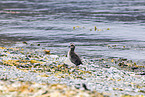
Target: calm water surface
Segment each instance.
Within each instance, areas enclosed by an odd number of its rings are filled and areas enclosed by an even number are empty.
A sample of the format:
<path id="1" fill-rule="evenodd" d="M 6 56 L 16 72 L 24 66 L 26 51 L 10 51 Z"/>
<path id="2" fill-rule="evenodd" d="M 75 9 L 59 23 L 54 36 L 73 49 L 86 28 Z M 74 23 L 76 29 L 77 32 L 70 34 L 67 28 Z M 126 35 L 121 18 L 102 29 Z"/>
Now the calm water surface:
<path id="1" fill-rule="evenodd" d="M 31 43 L 40 43 L 42 47 L 45 47 L 49 49 L 53 50 L 54 53 L 61 54 L 67 54 L 68 49 L 67 47 L 71 41 L 76 44 L 76 51 L 79 55 L 87 57 L 121 57 L 134 60 L 134 61 L 143 60 L 145 59 L 145 0 L 126 0 L 122 1 L 118 0 L 75 0 L 19 0 L 2 0 L 0 3 L 0 33 L 2 37 L 0 38 L 8 39 L 4 37 L 12 37 L 9 39 L 19 41 L 28 41 Z M 97 31 L 94 30 L 95 25 L 97 27 Z M 107 30 L 108 27 L 111 30 Z M 75 29 L 72 28 L 75 27 Z"/>

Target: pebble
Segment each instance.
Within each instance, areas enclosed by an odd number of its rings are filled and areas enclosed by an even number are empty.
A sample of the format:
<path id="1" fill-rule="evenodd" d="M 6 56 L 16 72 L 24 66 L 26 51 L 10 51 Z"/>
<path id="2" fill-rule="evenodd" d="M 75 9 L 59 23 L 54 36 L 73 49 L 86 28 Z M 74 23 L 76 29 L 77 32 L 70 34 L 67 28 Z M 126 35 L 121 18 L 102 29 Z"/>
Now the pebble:
<path id="1" fill-rule="evenodd" d="M 23 47 L 16 48 L 10 49 L 5 47 L 1 47 L 0 50 L 0 54 L 2 54 L 5 56 L 0 56 L 0 63 L 1 61 L 0 70 L 0 75 L 1 73 L 0 79 L 3 80 L 2 83 L 10 84 L 10 86 L 0 87 L 0 89 L 7 89 L 10 93 L 10 91 L 14 91 L 11 95 L 16 95 L 18 91 L 15 91 L 15 87 L 20 87 L 23 89 L 20 91 L 26 91 L 19 94 L 21 95 L 32 96 L 39 95 L 37 96 L 42 96 L 42 94 L 46 96 L 54 97 L 54 93 L 57 95 L 67 96 L 68 95 L 70 96 L 67 92 L 73 95 L 89 97 L 96 94 L 97 93 L 93 94 L 92 91 L 98 91 L 100 93 L 105 93 L 103 94 L 98 94 L 103 96 L 107 94 L 112 97 L 116 96 L 120 96 L 125 97 L 124 95 L 141 96 L 141 97 L 145 96 L 144 89 L 145 76 L 137 76 L 134 72 L 128 71 L 114 67 L 115 63 L 118 66 L 115 59 L 114 64 L 111 59 L 110 61 L 112 65 L 113 63 L 112 67 L 109 62 L 109 61 L 104 58 L 103 61 L 101 59 L 97 61 L 95 61 L 92 59 L 83 59 L 83 63 L 84 64 L 79 67 L 72 66 L 66 65 L 64 64 L 64 60 L 67 58 L 63 56 L 54 55 L 50 54 L 50 55 L 45 54 L 43 50 L 38 49 L 31 49 Z M 89 90 L 85 91 L 84 87 L 80 86 L 79 89 L 77 89 L 72 91 L 68 91 L 66 90 L 69 89 L 64 87 L 70 86 L 74 86 L 78 84 L 83 84 L 81 83 L 85 83 L 85 84 Z M 40 88 L 41 86 L 46 88 L 39 91 L 36 88 L 36 90 L 32 86 L 39 87 Z M 54 92 L 52 92 L 48 90 L 46 90 L 48 86 L 48 88 L 52 87 Z M 66 92 L 55 91 L 53 88 L 60 89 Z M 28 59 L 30 60 L 26 60 L 27 56 L 27 54 L 32 57 Z M 34 83 L 36 84 L 36 86 L 33 84 L 31 87 L 30 83 Z M 126 60 L 121 60 L 120 62 L 124 61 L 128 62 Z M 47 83 L 51 84 L 53 84 L 49 86 Z M 13 88 L 8 89 L 6 88 L 11 87 Z M 30 95 L 25 92 L 29 93 L 31 91 Z M 9 52 L 10 50 L 15 52 Z M 14 84 L 11 84 L 11 80 Z M 28 87 L 29 85 L 30 89 L 29 91 Z M 35 94 L 34 91 L 36 91 L 37 92 Z M 0 86 L 4 86 L 2 84 Z M 42 85 L 40 84 L 44 84 L 44 86 Z M 106 66 L 106 68 L 103 67 Z M 1 92 L 4 93 L 6 92 Z M 91 92 L 92 94 L 89 93 Z M 1 94 L 4 95 L 6 94 Z"/>

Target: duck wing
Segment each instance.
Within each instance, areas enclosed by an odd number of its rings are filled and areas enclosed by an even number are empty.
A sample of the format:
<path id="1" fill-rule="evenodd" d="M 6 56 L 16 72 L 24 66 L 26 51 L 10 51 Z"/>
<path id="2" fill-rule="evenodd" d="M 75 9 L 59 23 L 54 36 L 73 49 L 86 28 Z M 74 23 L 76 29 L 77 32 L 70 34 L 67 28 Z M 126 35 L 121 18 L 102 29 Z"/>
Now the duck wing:
<path id="1" fill-rule="evenodd" d="M 75 64 L 77 66 L 81 64 L 82 64 L 80 57 L 75 53 L 73 52 L 70 53 L 70 58 L 71 62 Z"/>

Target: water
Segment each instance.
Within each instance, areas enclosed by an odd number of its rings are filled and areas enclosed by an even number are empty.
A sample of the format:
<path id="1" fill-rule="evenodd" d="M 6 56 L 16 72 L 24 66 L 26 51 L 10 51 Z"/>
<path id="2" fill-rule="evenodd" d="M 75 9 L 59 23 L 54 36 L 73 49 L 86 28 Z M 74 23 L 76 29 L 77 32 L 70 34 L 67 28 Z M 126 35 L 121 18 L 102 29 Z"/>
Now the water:
<path id="1" fill-rule="evenodd" d="M 50 49 L 52 53 L 59 55 L 66 55 L 68 50 L 68 46 L 70 42 L 75 43 L 76 47 L 76 51 L 81 57 L 85 57 L 90 59 L 93 58 L 126 58 L 135 62 L 139 61 L 144 62 L 136 65 L 144 65 L 145 59 L 145 8 L 145 4 L 144 0 L 110 0 L 67 0 L 2 0 L 0 3 L 0 41 L 3 43 L 11 43 L 15 42 L 27 41 L 31 44 L 40 44 L 42 48 Z M 97 27 L 97 31 L 95 31 L 95 26 Z"/>
<path id="2" fill-rule="evenodd" d="M 15 0 L 16 1 L 10 0 L 4 0 L 0 2 L 0 26 L 1 24 L 0 33 L 1 35 L 5 35 L 5 37 L 15 37 L 11 40 L 22 41 L 27 41 L 41 43 L 43 46 L 50 47 L 49 49 L 55 49 L 52 47 L 59 47 L 56 49 L 61 49 L 59 53 L 68 50 L 66 46 L 71 42 L 74 42 L 77 46 L 77 51 L 80 55 L 89 57 L 91 56 L 98 57 L 96 56 L 113 57 L 122 57 L 134 60 L 138 60 L 145 59 L 144 55 L 145 51 L 145 36 L 144 32 L 145 18 L 145 9 L 144 4 L 145 4 L 144 0 L 128 0 L 124 1 L 116 0 L 106 0 L 100 1 L 86 0 L 80 1 L 82 0 L 54 0 L 56 1 L 50 0 L 49 1 L 43 0 L 26 0 L 28 1 L 23 0 L 19 1 Z M 117 49 L 108 48 L 108 45 L 116 45 Z M 104 31 L 94 31 L 95 26 L 100 29 Z M 127 49 L 122 49 L 124 45 Z M 77 28 L 73 31 L 73 27 Z M 110 28 L 110 31 L 105 29 Z M 78 28 L 75 26 L 80 26 Z M 89 30 L 92 29 L 92 31 Z"/>

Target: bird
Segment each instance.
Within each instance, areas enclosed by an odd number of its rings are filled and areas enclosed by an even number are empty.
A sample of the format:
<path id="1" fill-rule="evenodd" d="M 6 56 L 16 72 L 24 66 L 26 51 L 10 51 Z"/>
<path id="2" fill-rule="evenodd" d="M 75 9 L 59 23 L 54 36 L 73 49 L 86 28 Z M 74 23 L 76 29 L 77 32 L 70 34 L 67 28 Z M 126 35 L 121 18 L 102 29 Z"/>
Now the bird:
<path id="1" fill-rule="evenodd" d="M 70 43 L 70 47 L 69 45 L 70 49 L 68 52 L 67 58 L 68 56 L 67 62 L 68 66 L 69 64 L 73 65 L 71 64 L 78 66 L 81 64 L 82 64 L 82 62 L 80 58 L 75 52 L 74 49 L 75 51 L 75 47 L 74 43 Z"/>
<path id="2" fill-rule="evenodd" d="M 82 86 L 85 90 L 89 90 L 86 85 L 86 84 L 83 83 Z"/>

